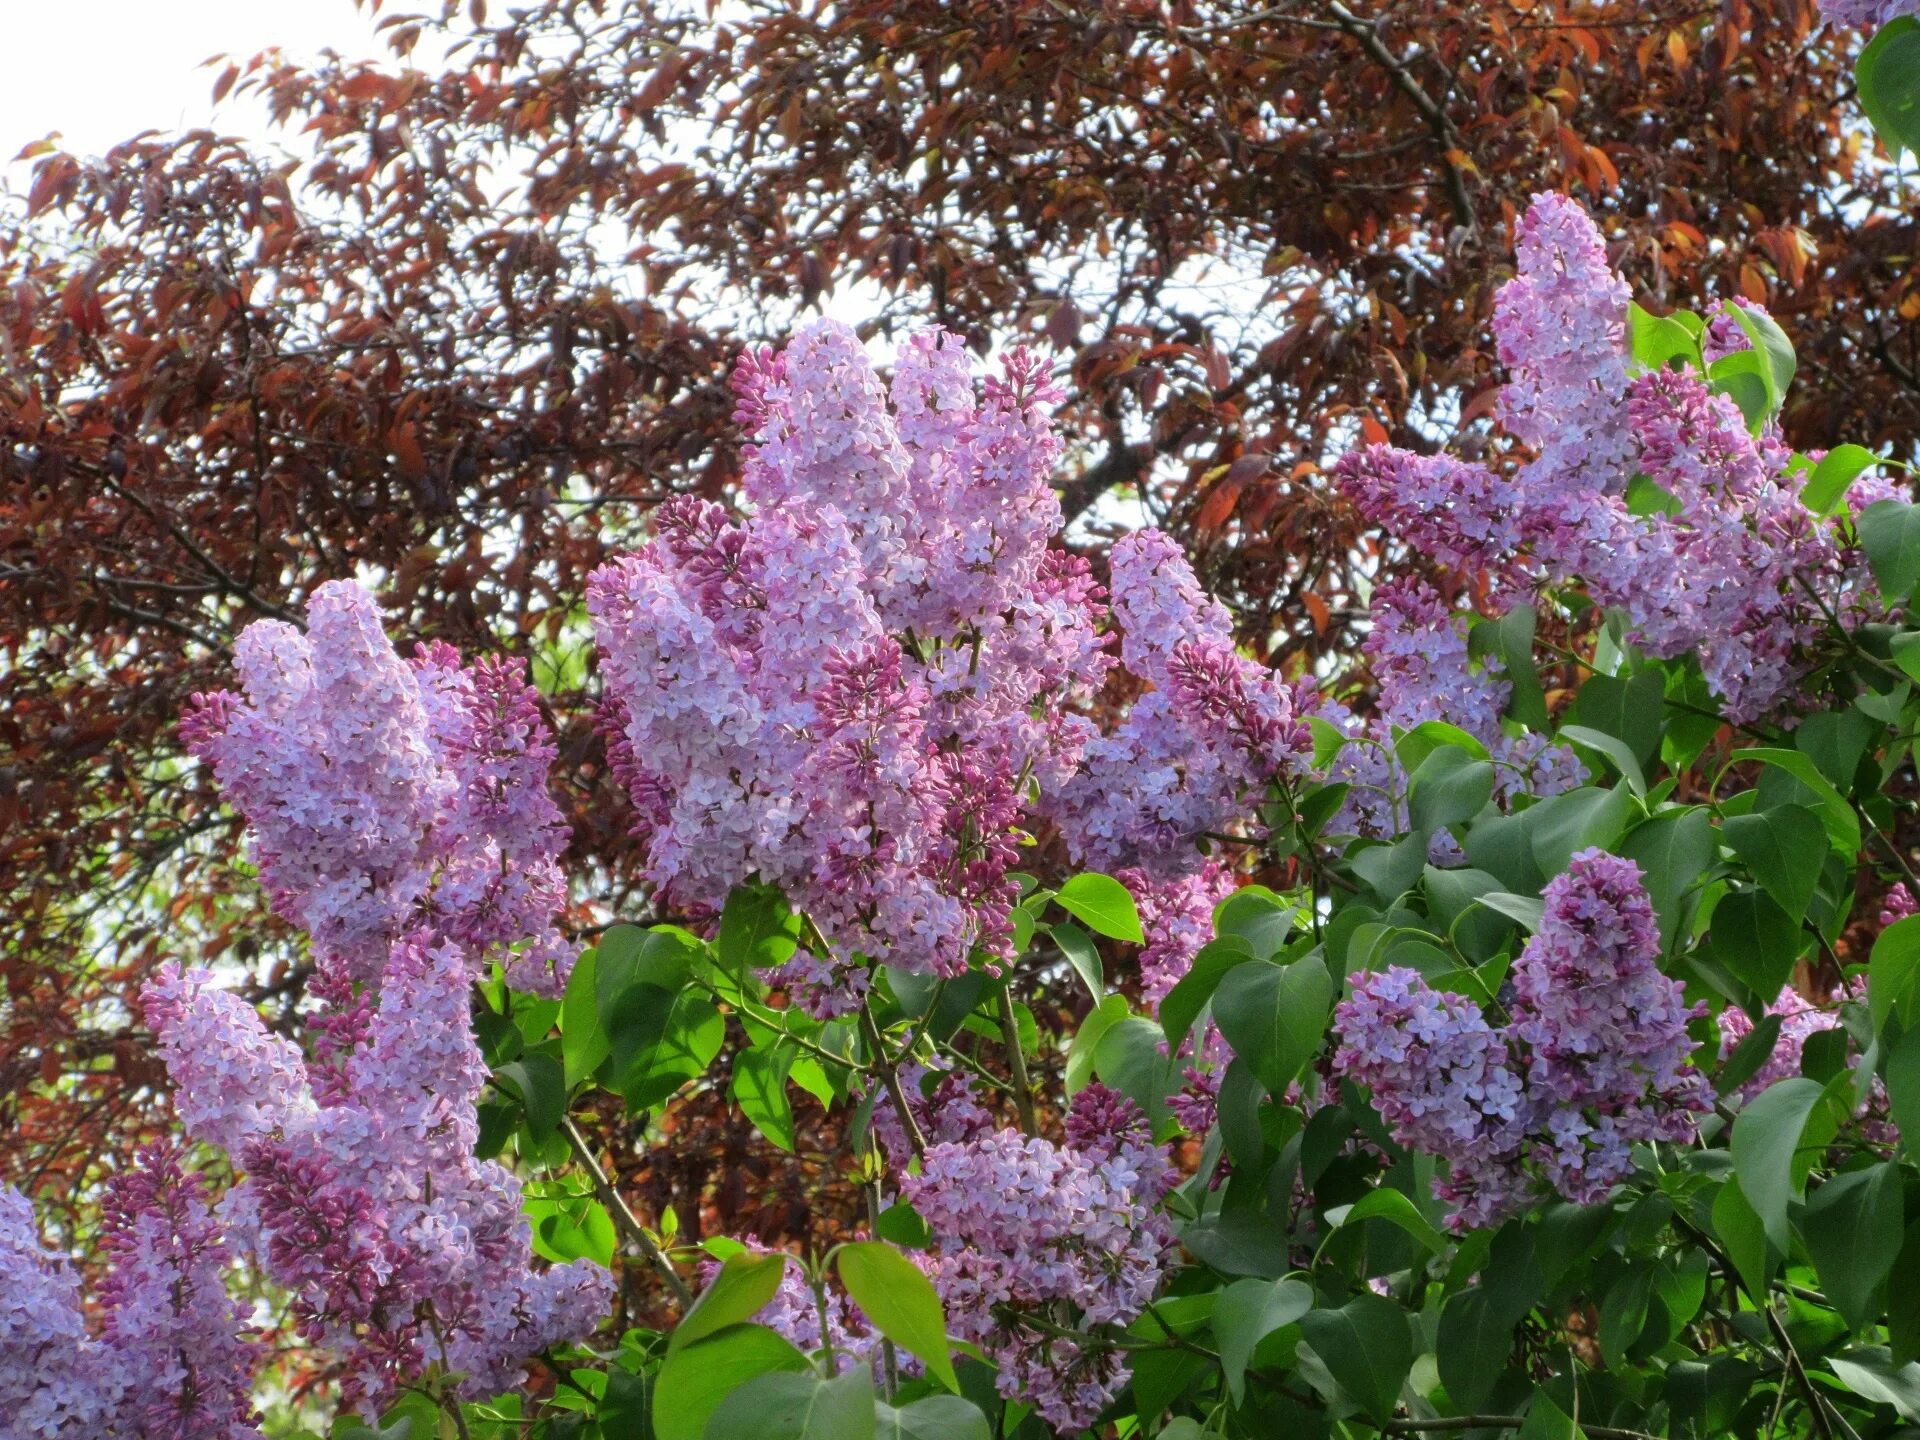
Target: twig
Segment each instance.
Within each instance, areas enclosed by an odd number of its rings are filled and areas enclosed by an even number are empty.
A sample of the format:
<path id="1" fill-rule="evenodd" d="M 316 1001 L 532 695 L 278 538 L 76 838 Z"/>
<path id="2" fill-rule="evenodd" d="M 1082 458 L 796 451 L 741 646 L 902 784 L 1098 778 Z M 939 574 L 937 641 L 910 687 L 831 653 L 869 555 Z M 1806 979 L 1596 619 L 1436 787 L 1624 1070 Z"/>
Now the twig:
<path id="1" fill-rule="evenodd" d="M 872 1063 L 878 1070 L 915 1155 L 924 1158 L 927 1143 L 916 1119 L 908 1105 L 906 1096 L 898 1078 L 897 1063 L 888 1052 L 867 1004 L 863 1001 L 859 1014 L 862 1034 L 872 1054 Z"/>
<path id="2" fill-rule="evenodd" d="M 587 1170 L 597 1196 L 612 1214 L 616 1224 L 628 1238 L 636 1244 L 646 1258 L 662 1276 L 683 1311 L 691 1307 L 693 1296 L 668 1257 L 655 1242 L 615 1188 L 570 1116 L 563 1119 L 563 1130 L 575 1155 Z"/>
<path id="3" fill-rule="evenodd" d="M 1384 42 L 1375 23 L 1356 16 L 1339 0 L 1331 0 L 1328 9 L 1340 29 L 1359 43 L 1365 52 L 1386 70 L 1397 86 L 1411 101 L 1434 135 L 1447 176 L 1449 194 L 1458 222 L 1469 231 L 1477 231 L 1477 219 L 1466 186 L 1463 171 L 1453 157 L 1454 151 L 1464 151 L 1464 145 L 1453 121 Z"/>
<path id="4" fill-rule="evenodd" d="M 1037 1135 L 1038 1131 L 1032 1088 L 1021 1043 L 1017 1021 L 1009 988 L 1003 987 L 999 993 L 999 1009 L 1002 1034 L 1007 1049 L 1012 1077 L 1015 1103 L 1021 1118 L 1023 1130 L 1030 1136 Z"/>

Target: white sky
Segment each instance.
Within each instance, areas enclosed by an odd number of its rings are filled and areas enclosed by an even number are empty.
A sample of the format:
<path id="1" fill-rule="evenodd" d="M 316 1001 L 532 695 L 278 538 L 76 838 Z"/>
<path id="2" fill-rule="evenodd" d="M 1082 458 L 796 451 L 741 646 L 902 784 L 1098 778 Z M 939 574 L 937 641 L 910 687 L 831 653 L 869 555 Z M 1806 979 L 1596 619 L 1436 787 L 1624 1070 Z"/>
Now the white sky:
<path id="1" fill-rule="evenodd" d="M 0 80 L 0 165 L 10 162 L 23 146 L 57 129 L 66 149 L 96 154 L 144 129 L 176 130 L 207 125 L 214 115 L 210 92 L 221 67 L 203 68 L 203 63 L 218 52 L 244 58 L 276 45 L 296 58 L 332 48 L 352 58 L 387 54 L 373 27 L 377 18 L 348 0 L 0 0 L 0 20 L 4 20 L 4 78 Z M 230 100 L 221 107 L 219 130 L 261 138 L 269 132 L 260 110 Z M 387 13 L 440 9 L 434 0 L 389 0 Z"/>

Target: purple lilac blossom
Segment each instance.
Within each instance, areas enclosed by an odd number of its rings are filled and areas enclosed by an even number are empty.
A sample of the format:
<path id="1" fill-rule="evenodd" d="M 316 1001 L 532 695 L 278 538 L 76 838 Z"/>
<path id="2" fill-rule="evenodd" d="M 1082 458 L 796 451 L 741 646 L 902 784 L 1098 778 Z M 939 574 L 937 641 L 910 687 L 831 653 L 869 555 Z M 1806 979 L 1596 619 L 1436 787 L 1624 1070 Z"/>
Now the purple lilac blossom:
<path id="1" fill-rule="evenodd" d="M 11 1440 L 84 1440 L 133 1438 L 119 1422 L 134 1382 L 112 1351 L 89 1335 L 82 1312 L 79 1280 L 73 1269 L 41 1244 L 30 1203 L 15 1189 L 0 1186 L 0 1303 L 0 1421 L 0 1431 Z"/>
<path id="2" fill-rule="evenodd" d="M 385 637 L 374 598 L 351 582 L 328 582 L 309 601 L 307 632 L 273 620 L 249 626 L 235 646 L 235 664 L 244 690 L 198 695 L 180 730 L 191 752 L 210 765 L 226 799 L 247 818 L 255 860 L 277 911 L 309 933 L 319 968 L 371 980 L 389 944 L 424 918 L 473 941 L 476 965 L 500 957 L 520 987 L 557 995 L 572 954 L 552 926 L 565 894 L 557 862 L 567 833 L 544 785 L 554 749 L 531 689 L 495 661 L 464 671 L 446 646 L 428 647 L 410 666 Z"/>
<path id="3" fill-rule="evenodd" d="M 536 1270 L 517 1177 L 496 1162 L 475 1160 L 476 1102 L 488 1075 L 474 1040 L 469 1011 L 471 963 L 463 946 L 419 932 L 397 941 L 383 968 L 378 1000 L 352 1053 L 328 1061 L 322 1101 L 309 1087 L 296 1049 L 268 1033 L 257 1012 L 209 984 L 205 973 L 163 968 L 146 993 L 146 1013 L 176 1084 L 180 1114 L 192 1139 L 220 1146 L 246 1175 L 221 1204 L 233 1236 L 273 1281 L 289 1291 L 305 1338 L 331 1351 L 343 1367 L 343 1397 L 370 1416 L 431 1357 L 464 1374 L 461 1393 L 480 1399 L 517 1384 L 525 1361 L 549 1345 L 585 1338 L 607 1311 L 612 1276 L 589 1261 Z"/>
<path id="4" fill-rule="evenodd" d="M 1453 1207 L 1448 1221 L 1456 1230 L 1490 1224 L 1515 1213 L 1545 1185 L 1576 1204 L 1595 1204 L 1629 1173 L 1631 1143 L 1693 1138 L 1697 1114 L 1712 1109 L 1713 1090 L 1692 1064 L 1687 1022 L 1704 1011 L 1686 1006 L 1679 985 L 1658 972 L 1659 932 L 1637 865 L 1599 850 L 1579 852 L 1546 889 L 1544 919 L 1514 965 L 1509 1022 L 1496 1029 L 1473 1000 L 1433 989 L 1416 972 L 1398 967 L 1361 979 L 1336 1011 L 1335 1072 L 1368 1085 L 1397 1142 L 1448 1162 L 1434 1192 Z"/>
<path id="5" fill-rule="evenodd" d="M 1065 1146 L 1002 1129 L 970 1140 L 930 1145 L 920 1173 L 901 1177 L 902 1192 L 927 1222 L 934 1241 L 922 1262 L 942 1297 L 952 1334 L 975 1343 L 997 1364 L 1000 1393 L 1027 1401 L 1058 1433 L 1069 1434 L 1091 1424 L 1130 1378 L 1124 1351 L 1084 1348 L 1022 1318 L 1044 1320 L 1061 1303 L 1077 1314 L 1077 1328 L 1125 1327 L 1141 1314 L 1159 1288 L 1172 1247 L 1172 1232 L 1155 1206 L 1172 1174 L 1163 1148 L 1153 1144 L 1137 1106 L 1100 1086 L 1076 1096 Z"/>
<path id="6" fill-rule="evenodd" d="M 1697 650 L 1706 677 L 1734 721 L 1752 720 L 1778 707 L 1802 671 L 1795 652 L 1818 628 L 1823 608 L 1848 617 L 1863 607 L 1864 570 L 1799 503 L 1801 478 L 1772 426 L 1755 437 L 1730 399 L 1712 394 L 1699 377 L 1665 370 L 1630 378 L 1625 333 L 1628 291 L 1608 266 L 1599 230 L 1578 206 L 1560 195 L 1537 195 L 1517 230 L 1517 276 L 1496 295 L 1494 329 L 1509 376 L 1499 408 L 1507 429 L 1536 451 L 1511 482 L 1464 462 L 1373 447 L 1343 459 L 1335 473 L 1357 508 L 1441 562 L 1490 574 L 1498 604 L 1516 604 L 1515 588 L 1579 579 L 1599 603 L 1622 610 L 1634 642 L 1663 658 Z M 1704 339 L 1713 359 L 1749 344 L 1735 317 L 1721 313 Z M 1629 505 L 1625 492 L 1637 474 L 1670 497 L 1660 507 Z M 1877 497 L 1886 487 L 1867 482 L 1853 503 Z"/>
<path id="7" fill-rule="evenodd" d="M 999 375 L 977 387 L 964 345 L 952 336 L 927 335 L 904 347 L 889 391 L 849 330 L 824 322 L 801 331 L 783 353 L 751 352 L 736 371 L 737 418 L 751 433 L 742 489 L 751 511 L 738 522 L 697 501 L 663 506 L 653 542 L 595 574 L 588 595 L 603 653 L 611 762 L 633 797 L 649 878 L 676 906 L 717 910 L 733 886 L 751 877 L 778 885 L 815 920 L 832 953 L 800 953 L 774 978 L 817 1015 L 856 1007 L 874 961 L 922 972 L 957 974 L 975 950 L 1005 959 L 1025 785 L 1060 783 L 1078 767 L 1088 728 L 1071 713 L 1102 685 L 1109 665 L 1099 592 L 1084 561 L 1047 549 L 1060 514 L 1048 477 L 1059 451 L 1046 408 L 1058 395 L 1033 356 L 1012 352 Z"/>
<path id="8" fill-rule="evenodd" d="M 826 1286 L 824 1322 L 820 1300 L 809 1283 L 799 1258 L 788 1254 L 776 1294 L 750 1319 L 775 1331 L 802 1352 L 823 1357 L 829 1350 L 834 1358 L 833 1373 L 838 1374 L 849 1365 L 879 1366 L 882 1362 L 882 1338 L 852 1299 L 831 1282 Z M 721 1268 L 718 1261 L 706 1261 L 699 1270 L 702 1285 L 710 1284 Z M 758 1243 L 748 1242 L 747 1252 L 758 1255 L 780 1253 Z M 912 1361 L 910 1356 L 896 1355 L 896 1365 Z"/>
<path id="9" fill-rule="evenodd" d="M 229 1295 L 224 1277 L 231 1258 L 202 1181 L 181 1169 L 181 1147 L 163 1141 L 141 1150 L 130 1167 L 111 1178 L 102 1211 L 101 1248 L 110 1268 L 98 1292 L 104 1318 L 100 1341 L 129 1380 L 123 1403 L 131 1431 L 145 1440 L 256 1440 L 260 1433 L 250 1391 L 265 1347 L 252 1336 L 248 1308 Z"/>
<path id="10" fill-rule="evenodd" d="M 1852 985 L 1829 997 L 1825 1005 L 1817 1004 L 1788 984 L 1767 1007 L 1767 1013 L 1781 1018 L 1781 1027 L 1772 1051 L 1762 1065 L 1741 1085 L 1735 1095 L 1746 1102 L 1782 1080 L 1801 1075 L 1805 1044 L 1812 1036 L 1840 1027 L 1839 1002 L 1864 998 Z M 1891 1145 L 1899 1141 L 1899 1131 L 1890 1118 L 1889 1102 L 1884 1083 L 1876 1074 L 1866 1098 L 1854 1112 L 1864 1138 L 1873 1143 Z M 1719 1018 L 1720 1056 L 1723 1062 L 1753 1030 L 1753 1022 L 1742 1008 L 1730 1005 Z M 1858 1059 L 1857 1050 L 1849 1039 L 1849 1059 Z"/>
<path id="11" fill-rule="evenodd" d="M 1920 15 L 1920 0 L 1821 0 L 1820 6 L 1823 17 L 1834 26 L 1865 29 L 1876 29 L 1899 17 Z"/>

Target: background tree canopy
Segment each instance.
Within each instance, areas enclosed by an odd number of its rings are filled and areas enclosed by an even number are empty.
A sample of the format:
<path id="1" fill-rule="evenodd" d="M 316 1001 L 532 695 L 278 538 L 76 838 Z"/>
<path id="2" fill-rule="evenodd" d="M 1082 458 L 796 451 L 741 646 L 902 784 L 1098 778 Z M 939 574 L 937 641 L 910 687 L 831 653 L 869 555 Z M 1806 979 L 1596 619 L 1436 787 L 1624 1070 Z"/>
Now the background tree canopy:
<path id="1" fill-rule="evenodd" d="M 237 630 L 260 616 L 292 618 L 321 581 L 360 575 L 383 589 L 396 631 L 527 656 L 558 724 L 573 873 L 604 878 L 577 927 L 641 919 L 627 809 L 591 723 L 599 688 L 579 607 L 586 572 L 630 544 L 651 505 L 677 492 L 725 498 L 737 467 L 725 372 L 740 350 L 829 302 L 879 336 L 940 323 L 979 343 L 1022 335 L 1055 355 L 1067 386 L 1069 539 L 1089 553 L 1137 516 L 1171 529 L 1236 612 L 1246 644 L 1288 670 L 1356 646 L 1355 571 L 1373 568 L 1375 543 L 1321 470 L 1359 436 L 1473 452 L 1496 377 L 1480 338 L 1510 259 L 1511 222 L 1533 191 L 1572 190 L 1596 213 L 1635 292 L 1707 313 L 1733 295 L 1764 301 L 1795 341 L 1801 368 L 1783 428 L 1801 450 L 1847 438 L 1911 459 L 1920 386 L 1914 220 L 1851 100 L 1856 35 L 1821 26 L 1813 0 L 1287 4 L 866 3 L 726 7 L 550 0 L 501 13 L 476 0 L 430 17 L 391 15 L 389 64 L 240 62 L 216 86 L 260 93 L 313 157 L 297 167 L 210 134 L 140 137 L 97 160 L 46 150 L 0 232 L 0 895 L 9 943 L 0 958 L 0 1179 L 77 1181 L 148 1127 L 159 1073 L 125 1002 L 161 959 L 231 957 L 290 1029 L 306 978 L 290 933 L 230 877 L 237 830 L 173 734 L 190 695 L 221 683 Z M 722 1104 L 669 1153 L 628 1156 L 628 1178 L 697 1228 L 704 1213 L 772 1237 L 805 1230 L 809 1203 Z"/>

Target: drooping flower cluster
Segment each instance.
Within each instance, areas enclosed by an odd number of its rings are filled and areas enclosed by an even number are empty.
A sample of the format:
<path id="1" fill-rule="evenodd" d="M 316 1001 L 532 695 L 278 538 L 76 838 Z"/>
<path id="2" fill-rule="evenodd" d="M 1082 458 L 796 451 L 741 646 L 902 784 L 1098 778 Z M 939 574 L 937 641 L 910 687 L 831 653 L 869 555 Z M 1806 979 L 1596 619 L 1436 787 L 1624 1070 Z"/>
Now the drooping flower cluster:
<path id="1" fill-rule="evenodd" d="M 611 1300 L 611 1276 L 589 1261 L 535 1270 L 518 1178 L 496 1162 L 475 1160 L 476 1099 L 487 1077 L 469 1022 L 469 952 L 418 932 L 393 946 L 361 1043 L 326 1069 L 324 1088 L 312 1085 L 299 1048 L 267 1031 L 256 1011 L 211 984 L 207 972 L 164 968 L 145 992 L 146 1015 L 177 1088 L 179 1110 L 190 1137 L 223 1148 L 245 1176 L 222 1204 L 236 1236 L 271 1280 L 289 1290 L 305 1337 L 339 1359 L 346 1398 L 371 1414 L 433 1362 L 463 1375 L 462 1394 L 492 1396 L 515 1382 L 526 1359 L 548 1346 L 590 1334 Z"/>
<path id="2" fill-rule="evenodd" d="M 1712 1108 L 1713 1091 L 1692 1064 L 1687 1024 L 1699 1012 L 1685 1006 L 1680 987 L 1658 971 L 1659 936 L 1652 908 L 1634 862 L 1588 849 L 1546 887 L 1544 919 L 1514 965 L 1509 1019 L 1496 1027 L 1476 1002 L 1433 989 L 1417 973 L 1399 967 L 1362 978 L 1336 1012 L 1335 1071 L 1367 1085 L 1398 1143 L 1448 1161 L 1448 1173 L 1436 1182 L 1436 1193 L 1454 1207 L 1450 1220 L 1458 1229 L 1490 1224 L 1513 1213 L 1545 1185 L 1575 1203 L 1594 1204 L 1629 1173 L 1632 1143 L 1691 1138 L 1696 1114 Z"/>
<path id="3" fill-rule="evenodd" d="M 1231 870 L 1219 859 L 1208 859 L 1187 872 L 1161 880 L 1140 869 L 1121 870 L 1116 877 L 1134 897 L 1145 942 L 1139 957 L 1142 998 L 1154 1010 L 1191 967 L 1194 957 L 1214 936 L 1213 917 L 1216 906 L 1232 891 L 1237 881 Z"/>
<path id="4" fill-rule="evenodd" d="M 1082 1346 L 1057 1330 L 1125 1327 L 1140 1315 L 1159 1287 L 1172 1242 L 1168 1223 L 1154 1207 L 1174 1178 L 1164 1148 L 1153 1144 L 1138 1106 L 1096 1084 L 1075 1097 L 1064 1146 L 1009 1130 L 928 1147 L 921 1173 L 902 1177 L 901 1190 L 932 1231 L 934 1243 L 922 1261 L 943 1300 L 951 1334 L 977 1344 L 997 1364 L 1000 1393 L 1025 1400 L 1059 1433 L 1073 1433 L 1092 1422 L 1130 1378 L 1123 1350 Z"/>
<path id="5" fill-rule="evenodd" d="M 180 1169 L 178 1149 L 162 1142 L 146 1149 L 109 1183 L 103 1211 L 102 1252 L 111 1267 L 98 1293 L 102 1318 L 98 1335 L 88 1334 L 75 1275 L 40 1246 L 29 1204 L 16 1190 L 0 1192 L 0 1425 L 7 1440 L 259 1440 L 251 1391 L 262 1348 L 251 1335 L 246 1312 L 224 1286 L 229 1254 L 200 1182 Z"/>
<path id="6" fill-rule="evenodd" d="M 1578 579 L 1595 599 L 1624 613 L 1634 642 L 1662 658 L 1694 651 L 1732 719 L 1751 719 L 1777 706 L 1798 674 L 1794 650 L 1815 630 L 1823 606 L 1843 613 L 1853 606 L 1859 574 L 1799 501 L 1802 476 L 1770 427 L 1754 436 L 1734 402 L 1694 373 L 1666 370 L 1631 376 L 1625 330 L 1628 290 L 1608 264 L 1599 231 L 1579 206 L 1559 195 L 1537 196 L 1517 229 L 1517 275 L 1496 296 L 1495 332 L 1509 374 L 1499 412 L 1507 428 L 1536 452 L 1513 476 L 1448 457 L 1417 457 L 1379 445 L 1346 456 L 1336 469 L 1343 488 L 1364 514 L 1441 561 L 1485 576 L 1500 607 L 1523 602 L 1535 586 Z M 1706 353 L 1715 358 L 1752 346 L 1737 319 L 1722 314 L 1705 337 Z"/>
<path id="7" fill-rule="evenodd" d="M 466 668 L 446 645 L 425 646 L 410 665 L 394 653 L 372 596 L 348 581 L 320 585 L 309 601 L 306 632 L 273 620 L 249 625 L 235 645 L 235 663 L 244 691 L 200 695 L 180 728 L 190 750 L 211 766 L 226 798 L 248 821 L 256 861 L 278 912 L 308 932 L 319 968 L 357 980 L 377 978 L 389 946 L 415 924 L 428 923 L 471 947 L 476 965 L 501 958 L 517 987 L 555 994 L 563 984 L 571 953 L 552 926 L 566 895 L 558 861 L 567 833 L 545 784 L 555 749 L 532 690 L 499 661 Z"/>
<path id="8" fill-rule="evenodd" d="M 815 921 L 832 954 L 798 953 L 779 977 L 821 1015 L 857 1006 L 872 961 L 951 976 L 975 953 L 1007 955 L 1013 868 L 1036 791 L 1077 858 L 1174 870 L 1186 866 L 1196 836 L 1237 822 L 1246 796 L 1305 747 L 1286 686 L 1232 649 L 1231 624 L 1166 537 L 1142 531 L 1114 549 L 1114 611 L 1129 668 L 1150 686 L 1112 736 L 1099 736 L 1083 712 L 1114 666 L 1101 592 L 1084 561 L 1047 547 L 1061 516 L 1048 479 L 1059 449 L 1045 407 L 1056 396 L 1037 361 L 1019 350 L 977 391 L 964 348 L 950 335 L 910 341 L 885 387 L 850 330 L 825 322 L 802 330 L 782 353 L 751 353 L 735 375 L 739 418 L 752 432 L 741 488 L 749 513 L 732 521 L 718 507 L 684 500 L 661 508 L 651 543 L 595 573 L 588 595 L 602 649 L 611 758 L 634 801 L 650 879 L 680 909 L 718 908 L 734 885 L 753 879 L 776 884 Z"/>

